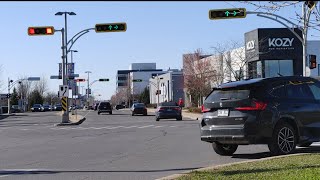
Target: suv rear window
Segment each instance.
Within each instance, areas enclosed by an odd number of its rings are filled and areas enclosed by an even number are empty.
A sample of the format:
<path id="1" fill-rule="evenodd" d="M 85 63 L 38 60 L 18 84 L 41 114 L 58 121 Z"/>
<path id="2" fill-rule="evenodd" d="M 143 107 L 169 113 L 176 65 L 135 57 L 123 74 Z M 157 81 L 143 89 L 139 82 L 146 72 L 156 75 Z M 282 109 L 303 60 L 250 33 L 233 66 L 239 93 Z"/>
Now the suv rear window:
<path id="1" fill-rule="evenodd" d="M 161 106 L 177 106 L 179 105 L 175 102 L 164 102 L 159 105 Z"/>
<path id="2" fill-rule="evenodd" d="M 208 102 L 212 102 L 224 100 L 238 100 L 245 99 L 249 98 L 250 92 L 250 90 L 236 89 L 219 89 L 212 91 L 210 95 L 209 95 L 205 101 Z"/>
<path id="3" fill-rule="evenodd" d="M 101 101 L 100 106 L 110 106 L 110 103 L 106 102 L 102 102 Z"/>

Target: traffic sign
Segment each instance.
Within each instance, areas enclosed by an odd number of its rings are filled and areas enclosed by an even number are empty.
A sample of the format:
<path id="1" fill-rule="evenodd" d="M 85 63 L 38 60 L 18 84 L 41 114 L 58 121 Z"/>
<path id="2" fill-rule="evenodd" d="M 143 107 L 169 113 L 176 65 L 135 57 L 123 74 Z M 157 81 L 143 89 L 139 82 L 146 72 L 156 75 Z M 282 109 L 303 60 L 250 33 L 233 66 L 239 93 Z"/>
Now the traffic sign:
<path id="1" fill-rule="evenodd" d="M 99 79 L 99 81 L 109 81 L 109 79 Z"/>
<path id="2" fill-rule="evenodd" d="M 31 81 L 40 81 L 40 77 L 28 77 L 28 79 L 26 80 Z"/>
<path id="3" fill-rule="evenodd" d="M 62 79 L 62 76 L 56 76 L 52 75 L 51 77 L 50 75 L 50 79 Z"/>
<path id="4" fill-rule="evenodd" d="M 112 23 L 100 24 L 96 24 L 95 26 L 95 30 L 97 33 L 106 32 L 122 32 L 126 31 L 127 27 L 126 23 L 122 22 L 118 23 Z"/>
<path id="5" fill-rule="evenodd" d="M 67 111 L 67 107 L 68 97 L 64 96 L 61 98 L 62 109 L 63 111 Z"/>
<path id="6" fill-rule="evenodd" d="M 213 20 L 222 19 L 226 19 L 241 18 L 245 18 L 246 16 L 246 9 L 244 8 L 235 8 L 231 9 L 217 9 L 209 10 L 209 19 Z"/>
<path id="7" fill-rule="evenodd" d="M 62 76 L 62 63 L 59 63 L 59 76 L 63 77 Z"/>
<path id="8" fill-rule="evenodd" d="M 68 97 L 69 96 L 69 92 L 68 85 L 60 85 L 59 88 L 59 96 L 61 97 L 65 96 Z"/>

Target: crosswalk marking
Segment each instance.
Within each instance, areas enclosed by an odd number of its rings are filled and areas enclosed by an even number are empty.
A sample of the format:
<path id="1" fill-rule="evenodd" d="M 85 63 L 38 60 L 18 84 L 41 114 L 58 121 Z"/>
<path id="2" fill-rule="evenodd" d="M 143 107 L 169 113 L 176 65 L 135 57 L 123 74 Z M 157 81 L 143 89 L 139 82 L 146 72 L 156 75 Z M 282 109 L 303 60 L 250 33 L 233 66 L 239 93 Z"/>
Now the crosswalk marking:
<path id="1" fill-rule="evenodd" d="M 156 126 L 153 128 L 158 128 L 163 127 L 165 126 Z"/>
<path id="2" fill-rule="evenodd" d="M 123 127 L 126 128 L 130 128 L 137 127 L 139 126 L 131 126 L 127 127 Z"/>

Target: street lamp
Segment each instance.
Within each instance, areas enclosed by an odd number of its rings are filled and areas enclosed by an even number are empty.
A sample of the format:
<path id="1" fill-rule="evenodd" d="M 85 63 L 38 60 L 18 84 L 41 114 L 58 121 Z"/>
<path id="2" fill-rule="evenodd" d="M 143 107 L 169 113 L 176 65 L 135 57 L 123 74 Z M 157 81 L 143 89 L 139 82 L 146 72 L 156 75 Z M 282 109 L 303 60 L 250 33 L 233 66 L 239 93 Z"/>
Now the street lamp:
<path id="1" fill-rule="evenodd" d="M 65 26 L 64 30 L 65 38 L 65 47 L 64 47 L 66 54 L 65 53 L 65 57 L 66 67 L 68 64 L 67 55 L 68 53 L 67 48 L 68 50 L 67 45 L 68 40 L 67 37 L 67 14 L 70 15 L 76 15 L 76 13 L 72 12 L 58 12 L 54 15 L 58 16 L 57 15 L 61 16 L 64 15 L 65 19 Z M 67 71 L 66 69 L 66 73 L 67 75 Z"/>

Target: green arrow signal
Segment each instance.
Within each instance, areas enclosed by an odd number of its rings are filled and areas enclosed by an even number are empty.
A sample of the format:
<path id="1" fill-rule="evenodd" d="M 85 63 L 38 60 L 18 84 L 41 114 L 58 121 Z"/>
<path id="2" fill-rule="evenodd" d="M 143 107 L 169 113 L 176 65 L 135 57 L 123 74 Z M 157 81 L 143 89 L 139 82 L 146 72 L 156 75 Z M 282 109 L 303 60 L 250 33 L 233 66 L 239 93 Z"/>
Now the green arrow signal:
<path id="1" fill-rule="evenodd" d="M 109 30 L 113 29 L 112 28 L 112 25 L 109 25 Z"/>
<path id="2" fill-rule="evenodd" d="M 235 11 L 233 11 L 233 16 L 236 16 L 237 12 Z"/>
<path id="3" fill-rule="evenodd" d="M 230 12 L 228 11 L 226 11 L 225 14 L 227 17 L 229 16 Z"/>
<path id="4" fill-rule="evenodd" d="M 116 24 L 114 28 L 117 30 L 118 28 L 118 26 Z"/>

